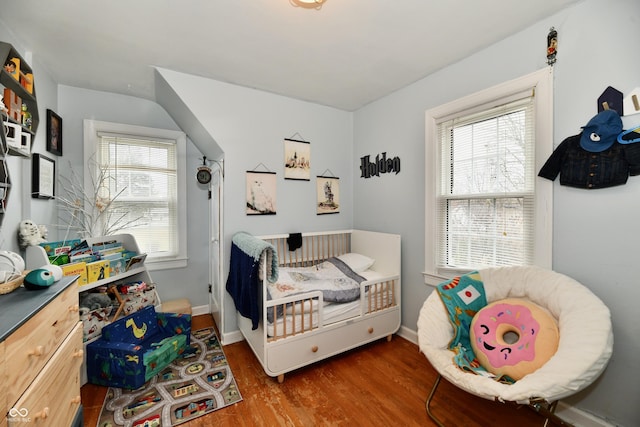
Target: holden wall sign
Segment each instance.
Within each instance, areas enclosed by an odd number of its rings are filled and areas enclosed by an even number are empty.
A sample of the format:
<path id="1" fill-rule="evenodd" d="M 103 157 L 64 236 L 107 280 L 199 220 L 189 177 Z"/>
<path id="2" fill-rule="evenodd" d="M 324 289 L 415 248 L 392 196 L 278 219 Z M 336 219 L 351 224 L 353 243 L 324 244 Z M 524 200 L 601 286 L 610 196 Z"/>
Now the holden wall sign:
<path id="1" fill-rule="evenodd" d="M 367 155 L 360 158 L 361 162 L 360 168 L 361 172 L 361 178 L 369 178 L 373 176 L 379 176 L 382 174 L 394 172 L 397 174 L 400 172 L 400 157 L 387 158 L 387 153 L 384 152 L 375 156 L 375 159 L 371 160 L 371 156 Z"/>

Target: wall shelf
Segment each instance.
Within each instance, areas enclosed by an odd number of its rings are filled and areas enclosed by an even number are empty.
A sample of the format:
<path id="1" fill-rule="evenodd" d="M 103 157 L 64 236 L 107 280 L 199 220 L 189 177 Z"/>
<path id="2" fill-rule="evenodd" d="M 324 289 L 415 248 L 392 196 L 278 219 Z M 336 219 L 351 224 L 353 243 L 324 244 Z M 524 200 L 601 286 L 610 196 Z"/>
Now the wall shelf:
<path id="1" fill-rule="evenodd" d="M 37 131 L 39 124 L 39 115 L 37 105 L 36 88 L 32 70 L 30 66 L 14 48 L 11 44 L 4 42 L 0 42 L 0 57 L 2 68 L 0 71 L 0 83 L 3 87 L 3 99 L 4 97 L 4 88 L 13 91 L 15 95 L 21 98 L 22 103 L 26 105 L 28 110 L 31 115 L 31 127 L 23 126 L 22 127 L 26 133 L 34 135 Z M 17 58 L 20 62 L 19 66 L 21 76 L 31 75 L 32 83 L 31 81 L 30 90 L 23 86 L 20 81 L 15 78 L 4 69 L 4 65 L 12 58 Z M 29 144 L 29 154 L 31 150 L 31 144 Z M 13 121 L 18 122 L 15 116 Z M 3 144 L 7 144 L 3 138 Z"/>
<path id="2" fill-rule="evenodd" d="M 27 158 L 31 157 L 31 152 L 39 122 L 39 117 L 33 72 L 30 66 L 14 48 L 10 43 L 0 42 L 0 94 L 4 103 L 5 92 L 12 91 L 14 95 L 20 98 L 20 117 L 10 117 L 8 113 L 0 111 L 0 225 L 7 209 L 6 205 L 11 188 L 11 183 L 5 155 L 19 156 Z M 13 58 L 19 59 L 19 75 L 18 79 L 4 69 L 4 65 Z M 26 107 L 31 116 L 30 125 L 23 124 L 22 105 Z M 30 83 L 26 82 L 30 77 Z M 9 99 L 13 96 L 9 94 Z"/>

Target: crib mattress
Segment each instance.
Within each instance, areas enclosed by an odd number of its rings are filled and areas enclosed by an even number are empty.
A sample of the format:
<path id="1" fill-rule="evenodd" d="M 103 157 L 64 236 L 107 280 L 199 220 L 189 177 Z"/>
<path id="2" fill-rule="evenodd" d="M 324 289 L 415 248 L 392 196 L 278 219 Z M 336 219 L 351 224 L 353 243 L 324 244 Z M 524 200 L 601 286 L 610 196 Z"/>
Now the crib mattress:
<path id="1" fill-rule="evenodd" d="M 552 402 L 576 393 L 589 385 L 602 373 L 612 355 L 613 339 L 612 328 L 609 310 L 600 299 L 587 288 L 572 278 L 556 272 L 535 267 L 509 267 L 479 270 L 484 285 L 488 302 L 506 298 L 526 298 L 548 309 L 558 321 L 560 338 L 558 350 L 545 365 L 511 385 L 500 383 L 490 378 L 462 371 L 452 362 L 453 353 L 447 347 L 453 336 L 453 330 L 446 310 L 435 290 L 426 300 L 421 310 L 418 321 L 418 338 L 420 349 L 439 373 L 450 382 L 470 393 L 491 400 L 509 401 L 528 404 L 533 399 L 541 398 Z"/>

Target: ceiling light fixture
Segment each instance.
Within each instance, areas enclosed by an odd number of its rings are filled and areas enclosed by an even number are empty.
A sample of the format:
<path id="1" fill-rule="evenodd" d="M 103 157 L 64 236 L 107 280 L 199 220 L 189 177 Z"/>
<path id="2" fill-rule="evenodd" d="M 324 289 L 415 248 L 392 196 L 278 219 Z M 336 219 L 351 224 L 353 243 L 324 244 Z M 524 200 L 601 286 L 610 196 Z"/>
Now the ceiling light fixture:
<path id="1" fill-rule="evenodd" d="M 290 0 L 290 3 L 295 6 L 305 8 L 311 9 L 312 8 L 317 10 L 321 9 L 326 0 Z"/>

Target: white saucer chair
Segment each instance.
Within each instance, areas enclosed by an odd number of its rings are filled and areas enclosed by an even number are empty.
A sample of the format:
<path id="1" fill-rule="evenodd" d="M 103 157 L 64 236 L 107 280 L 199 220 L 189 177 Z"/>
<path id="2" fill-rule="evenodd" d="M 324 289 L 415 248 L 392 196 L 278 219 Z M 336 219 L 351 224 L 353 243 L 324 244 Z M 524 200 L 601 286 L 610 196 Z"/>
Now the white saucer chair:
<path id="1" fill-rule="evenodd" d="M 428 359 L 439 375 L 426 402 L 426 409 L 430 418 L 439 425 L 444 426 L 430 410 L 430 404 L 442 377 L 464 391 L 489 400 L 528 405 L 546 417 L 545 426 L 550 418 L 560 425 L 569 425 L 554 414 L 557 402 L 587 387 L 603 372 L 612 354 L 613 336 L 609 310 L 600 299 L 587 288 L 572 278 L 556 272 L 535 267 L 504 267 L 479 270 L 488 303 L 506 298 L 526 298 L 547 309 L 558 321 L 559 339 L 557 351 L 543 366 L 512 384 L 501 383 L 490 378 L 461 370 L 453 360 L 454 353 L 447 348 L 454 334 L 447 311 L 436 290 L 427 298 L 420 312 L 418 322 L 418 338 L 420 350 Z"/>

